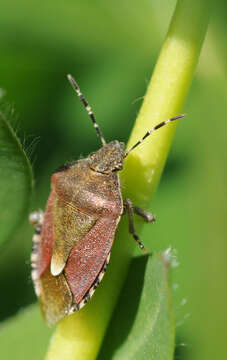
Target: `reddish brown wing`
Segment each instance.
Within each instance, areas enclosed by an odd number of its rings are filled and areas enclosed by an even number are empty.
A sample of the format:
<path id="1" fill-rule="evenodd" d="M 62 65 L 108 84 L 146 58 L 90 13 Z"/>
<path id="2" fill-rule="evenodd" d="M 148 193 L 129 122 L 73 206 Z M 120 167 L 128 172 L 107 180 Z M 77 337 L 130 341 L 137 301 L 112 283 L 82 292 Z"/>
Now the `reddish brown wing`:
<path id="1" fill-rule="evenodd" d="M 50 272 L 49 266 L 50 262 L 48 262 L 49 256 L 47 257 L 45 262 L 39 262 L 42 273 L 41 277 L 36 281 L 39 291 L 39 298 L 44 317 L 48 325 L 53 325 L 65 316 L 66 314 L 71 313 L 74 304 L 79 305 L 86 294 L 91 288 L 96 279 L 99 275 L 104 263 L 110 252 L 115 235 L 116 230 L 120 217 L 116 219 L 105 217 L 97 221 L 95 225 L 91 229 L 74 247 L 71 251 L 65 268 L 62 274 L 58 276 L 53 276 Z M 53 232 L 49 222 L 49 227 L 44 228 L 44 235 L 49 235 L 47 231 Z M 45 244 L 51 246 L 50 241 Z M 38 251 L 42 252 L 41 245 Z"/>
<path id="2" fill-rule="evenodd" d="M 64 271 L 66 279 L 74 297 L 74 301 L 77 305 L 82 301 L 84 297 L 93 285 L 99 274 L 111 250 L 116 230 L 120 217 L 114 219 L 109 217 L 101 217 L 88 233 L 84 236 L 82 240 L 77 243 L 71 251 Z"/>
<path id="3" fill-rule="evenodd" d="M 44 222 L 42 227 L 40 245 L 39 243 L 37 258 L 37 277 L 40 278 L 50 264 L 51 258 L 53 251 L 53 240 L 54 236 L 53 223 L 53 209 L 55 198 L 55 194 L 53 190 L 52 190 L 48 200 L 46 209 L 45 214 Z"/>

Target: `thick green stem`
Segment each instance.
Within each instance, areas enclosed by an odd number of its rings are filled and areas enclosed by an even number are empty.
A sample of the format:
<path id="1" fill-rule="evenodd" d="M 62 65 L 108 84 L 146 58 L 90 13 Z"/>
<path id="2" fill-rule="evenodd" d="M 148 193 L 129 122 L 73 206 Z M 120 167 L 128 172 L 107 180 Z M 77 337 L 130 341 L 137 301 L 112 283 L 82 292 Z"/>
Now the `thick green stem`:
<path id="1" fill-rule="evenodd" d="M 208 2 L 203 0 L 196 1 L 184 0 L 180 0 L 177 5 L 167 36 L 164 43 L 149 86 L 141 109 L 129 141 L 129 147 L 133 145 L 139 138 L 143 136 L 146 129 L 150 129 L 156 124 L 180 113 L 186 98 L 191 82 L 197 62 L 206 30 L 208 21 Z M 176 128 L 176 122 L 153 133 L 141 146 L 137 148 L 125 162 L 124 174 L 127 185 L 127 193 L 134 197 L 136 202 L 148 204 L 158 183 Z M 134 189 L 137 183 L 136 192 Z"/>
<path id="2" fill-rule="evenodd" d="M 208 1 L 202 0 L 179 0 L 166 38 L 164 43 L 141 109 L 129 141 L 128 148 L 135 143 L 154 125 L 181 112 L 194 72 L 208 23 Z M 60 322 L 53 337 L 46 360 L 81 360 L 90 360 L 96 358 L 110 318 L 123 284 L 134 249 L 134 243 L 128 235 L 128 225 L 124 218 L 120 224 L 117 238 L 114 244 L 109 268 L 102 283 L 91 301 L 79 312 L 67 317 Z M 130 197 L 138 206 L 148 207 L 160 177 L 176 127 L 176 123 L 172 123 L 157 131 L 136 149 L 132 151 L 124 163 L 124 169 L 121 175 L 123 186 L 123 197 Z"/>

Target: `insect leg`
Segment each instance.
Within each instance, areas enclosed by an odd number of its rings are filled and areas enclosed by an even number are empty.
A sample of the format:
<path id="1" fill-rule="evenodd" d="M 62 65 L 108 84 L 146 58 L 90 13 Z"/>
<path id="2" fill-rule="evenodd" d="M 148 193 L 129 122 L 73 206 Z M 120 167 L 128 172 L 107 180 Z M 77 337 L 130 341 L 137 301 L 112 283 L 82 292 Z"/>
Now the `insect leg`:
<path id="1" fill-rule="evenodd" d="M 133 204 L 133 209 L 136 214 L 142 217 L 148 222 L 152 222 L 152 224 L 156 220 L 153 214 L 142 209 L 134 205 Z"/>
<path id="2" fill-rule="evenodd" d="M 143 244 L 140 240 L 138 235 L 136 234 L 134 226 L 133 217 L 134 208 L 132 203 L 129 199 L 125 199 L 124 202 L 125 207 L 128 213 L 129 219 L 129 229 L 130 235 L 131 233 L 133 237 L 139 245 L 140 248 L 145 252 L 146 252 L 146 250 Z"/>

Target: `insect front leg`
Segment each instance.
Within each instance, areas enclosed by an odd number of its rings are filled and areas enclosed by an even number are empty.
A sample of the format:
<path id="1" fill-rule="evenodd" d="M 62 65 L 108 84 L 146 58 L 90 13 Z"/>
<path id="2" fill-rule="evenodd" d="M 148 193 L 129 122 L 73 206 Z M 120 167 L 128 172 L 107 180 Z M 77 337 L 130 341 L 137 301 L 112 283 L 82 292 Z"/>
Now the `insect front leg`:
<path id="1" fill-rule="evenodd" d="M 132 202 L 128 199 L 125 199 L 124 201 L 124 205 L 125 209 L 128 213 L 129 219 L 129 231 L 130 233 L 136 241 L 141 249 L 145 252 L 146 252 L 146 250 L 143 244 L 140 240 L 138 235 L 136 234 L 134 225 L 133 216 L 134 211 Z"/>
<path id="2" fill-rule="evenodd" d="M 148 222 L 152 222 L 152 224 L 156 220 L 154 215 L 153 214 L 142 209 L 134 205 L 133 206 L 133 211 L 138 215 L 142 217 Z"/>

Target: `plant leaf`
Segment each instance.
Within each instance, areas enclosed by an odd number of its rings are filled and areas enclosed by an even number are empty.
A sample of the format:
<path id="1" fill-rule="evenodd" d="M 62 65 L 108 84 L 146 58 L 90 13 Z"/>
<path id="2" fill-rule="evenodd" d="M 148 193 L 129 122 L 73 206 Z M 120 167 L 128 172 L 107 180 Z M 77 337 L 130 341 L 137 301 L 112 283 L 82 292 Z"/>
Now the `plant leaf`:
<path id="1" fill-rule="evenodd" d="M 32 187 L 33 181 L 31 165 L 14 130 L 7 120 L 4 111 L 0 107 L 0 188 L 0 222 L 1 226 L 0 237 L 0 245 L 6 242 L 12 235 L 18 226 L 22 221 L 28 209 Z"/>
<path id="2" fill-rule="evenodd" d="M 139 257 L 133 260 L 130 269 L 126 283 L 111 321 L 100 353 L 98 359 L 103 360 L 109 359 L 116 360 L 146 360 L 173 359 L 174 347 L 174 331 L 173 316 L 167 278 L 167 268 L 165 259 L 165 255 L 159 254 Z"/>

